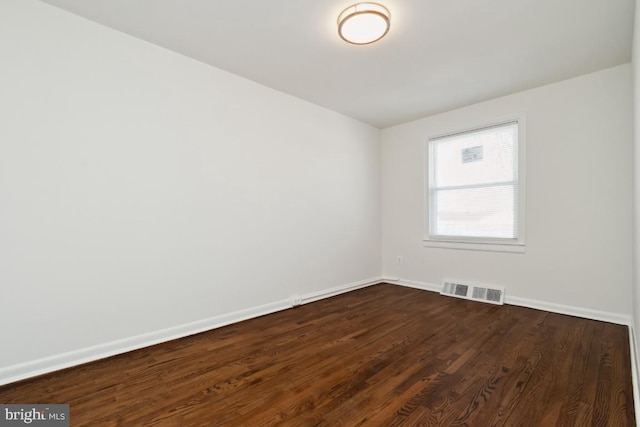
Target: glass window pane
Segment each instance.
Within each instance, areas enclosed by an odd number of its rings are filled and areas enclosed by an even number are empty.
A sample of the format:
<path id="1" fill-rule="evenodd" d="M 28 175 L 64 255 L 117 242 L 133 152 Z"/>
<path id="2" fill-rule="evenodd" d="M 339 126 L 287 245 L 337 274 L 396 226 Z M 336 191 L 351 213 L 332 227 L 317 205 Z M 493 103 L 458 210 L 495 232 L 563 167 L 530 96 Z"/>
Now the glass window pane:
<path id="1" fill-rule="evenodd" d="M 435 187 L 443 187 L 503 182 L 515 180 L 514 167 L 517 145 L 517 122 L 477 131 L 440 138 L 432 141 L 433 147 L 432 154 L 434 158 L 432 163 L 435 167 Z"/>
<path id="2" fill-rule="evenodd" d="M 504 185 L 479 188 L 447 190 L 438 190 L 435 194 L 435 200 L 437 209 L 433 233 L 440 236 L 463 236 L 497 238 L 516 238 L 515 227 L 516 223 L 514 209 L 515 185 Z"/>

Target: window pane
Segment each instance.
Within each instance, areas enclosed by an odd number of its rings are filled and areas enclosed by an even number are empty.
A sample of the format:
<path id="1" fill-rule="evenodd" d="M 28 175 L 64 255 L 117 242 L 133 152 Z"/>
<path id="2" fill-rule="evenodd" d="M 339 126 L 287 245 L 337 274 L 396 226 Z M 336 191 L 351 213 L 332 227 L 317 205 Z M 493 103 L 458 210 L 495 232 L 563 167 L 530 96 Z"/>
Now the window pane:
<path id="1" fill-rule="evenodd" d="M 517 123 L 512 123 L 469 133 L 465 133 L 432 140 L 435 170 L 435 187 L 441 187 L 502 182 L 514 180 L 514 160 L 517 143 Z"/>
<path id="2" fill-rule="evenodd" d="M 440 236 L 463 236 L 497 238 L 515 238 L 515 221 L 514 207 L 515 187 L 511 185 L 479 188 L 448 190 L 438 190 L 435 194 L 436 205 L 437 209 L 433 233 Z"/>

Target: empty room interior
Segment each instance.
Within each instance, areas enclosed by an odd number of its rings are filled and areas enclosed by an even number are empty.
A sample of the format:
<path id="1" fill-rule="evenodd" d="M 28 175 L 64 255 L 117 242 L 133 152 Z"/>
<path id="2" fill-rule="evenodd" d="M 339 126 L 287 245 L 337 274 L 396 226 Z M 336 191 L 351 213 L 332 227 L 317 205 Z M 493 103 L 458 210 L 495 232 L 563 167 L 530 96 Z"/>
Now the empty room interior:
<path id="1" fill-rule="evenodd" d="M 640 298 L 640 15 L 635 0 L 490 0 L 486 1 L 384 0 L 379 2 L 258 0 L 0 0 L 0 317 L 0 425 L 38 425 L 46 415 L 65 425 L 92 426 L 430 425 L 505 426 L 633 426 L 637 425 Z"/>

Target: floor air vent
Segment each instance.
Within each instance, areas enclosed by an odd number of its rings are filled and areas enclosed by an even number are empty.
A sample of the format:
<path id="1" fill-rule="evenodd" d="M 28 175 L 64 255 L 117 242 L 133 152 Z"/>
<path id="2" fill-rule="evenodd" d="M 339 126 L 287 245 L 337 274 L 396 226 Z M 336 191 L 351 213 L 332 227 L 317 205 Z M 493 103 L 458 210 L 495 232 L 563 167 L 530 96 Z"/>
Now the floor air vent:
<path id="1" fill-rule="evenodd" d="M 498 286 L 489 286 L 458 282 L 445 280 L 442 289 L 441 294 L 466 299 L 501 305 L 504 304 L 504 287 Z"/>

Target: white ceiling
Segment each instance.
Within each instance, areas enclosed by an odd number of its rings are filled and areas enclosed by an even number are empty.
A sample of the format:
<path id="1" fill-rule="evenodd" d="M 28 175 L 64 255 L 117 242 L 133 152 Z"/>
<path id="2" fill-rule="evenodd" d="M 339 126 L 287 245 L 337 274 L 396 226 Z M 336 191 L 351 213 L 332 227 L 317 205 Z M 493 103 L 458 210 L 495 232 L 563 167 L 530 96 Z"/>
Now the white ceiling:
<path id="1" fill-rule="evenodd" d="M 336 20 L 342 9 L 357 1 L 334 0 L 42 0 L 89 19 L 289 94 L 342 113 L 381 128 L 628 62 L 631 58 L 634 0 L 380 0 L 392 11 L 391 29 L 387 37 L 374 45 L 352 46 L 338 38 Z"/>

